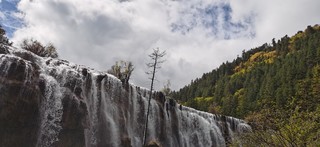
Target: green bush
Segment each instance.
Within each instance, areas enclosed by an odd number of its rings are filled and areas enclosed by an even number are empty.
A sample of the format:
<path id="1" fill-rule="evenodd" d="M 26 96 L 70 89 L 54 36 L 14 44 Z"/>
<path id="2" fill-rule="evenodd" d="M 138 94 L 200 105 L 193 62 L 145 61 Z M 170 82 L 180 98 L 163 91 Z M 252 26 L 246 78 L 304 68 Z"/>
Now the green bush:
<path id="1" fill-rule="evenodd" d="M 320 128 L 319 124 L 320 120 L 320 106 L 314 111 L 302 111 L 301 108 L 298 106 L 293 109 L 289 110 L 272 109 L 270 108 L 264 109 L 259 112 L 256 112 L 251 115 L 247 117 L 247 119 L 252 127 L 254 131 L 244 134 L 233 142 L 232 146 L 237 146 L 240 144 L 245 147 L 258 146 L 293 147 L 306 146 L 320 146 Z"/>

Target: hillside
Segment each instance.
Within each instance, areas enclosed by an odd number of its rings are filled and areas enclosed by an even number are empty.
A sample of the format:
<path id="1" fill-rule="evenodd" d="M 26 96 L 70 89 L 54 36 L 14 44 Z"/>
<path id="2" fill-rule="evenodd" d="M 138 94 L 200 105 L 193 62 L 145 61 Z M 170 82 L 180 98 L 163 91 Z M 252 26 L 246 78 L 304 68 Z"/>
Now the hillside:
<path id="1" fill-rule="evenodd" d="M 186 86 L 177 91 L 173 92 L 171 95 L 183 104 L 197 109 L 214 113 L 218 113 L 247 119 L 261 135 L 269 127 L 283 136 L 288 136 L 280 139 L 283 140 L 284 144 L 263 144 L 266 145 L 287 145 L 295 141 L 285 141 L 288 140 L 303 140 L 302 144 L 306 144 L 307 137 L 312 138 L 311 141 L 317 140 L 311 135 L 320 134 L 319 128 L 313 124 L 320 121 L 318 113 L 320 109 L 320 38 L 320 25 L 314 26 L 308 26 L 304 31 L 300 31 L 291 37 L 285 36 L 276 42 L 274 38 L 271 44 L 266 44 L 248 51 L 243 51 L 242 56 L 237 58 L 231 62 L 224 63 L 218 68 L 206 73 L 200 78 L 196 79 Z M 297 128 L 286 128 L 292 132 L 280 130 L 286 126 L 294 126 Z M 294 134 L 302 134 L 299 139 L 292 137 L 287 137 Z M 299 126 L 308 126 L 308 128 L 303 128 Z"/>
<path id="2" fill-rule="evenodd" d="M 243 51 L 242 56 L 230 62 L 223 63 L 219 68 L 215 69 L 208 73 L 203 74 L 201 78 L 196 79 L 186 86 L 177 91 L 172 93 L 172 96 L 185 104 L 200 110 L 208 111 L 210 105 L 202 106 L 200 101 L 209 101 L 216 112 L 232 116 L 243 117 L 254 111 L 258 110 L 267 103 L 273 102 L 278 107 L 283 107 L 288 104 L 292 98 L 299 99 L 303 99 L 308 97 L 312 97 L 314 102 L 319 98 L 320 94 L 317 94 L 320 85 L 319 81 L 320 59 L 320 27 L 317 25 L 313 27 L 309 26 L 304 32 L 300 31 L 295 35 L 291 37 L 285 36 L 276 42 L 273 38 L 272 44 L 266 44 L 248 51 Z"/>

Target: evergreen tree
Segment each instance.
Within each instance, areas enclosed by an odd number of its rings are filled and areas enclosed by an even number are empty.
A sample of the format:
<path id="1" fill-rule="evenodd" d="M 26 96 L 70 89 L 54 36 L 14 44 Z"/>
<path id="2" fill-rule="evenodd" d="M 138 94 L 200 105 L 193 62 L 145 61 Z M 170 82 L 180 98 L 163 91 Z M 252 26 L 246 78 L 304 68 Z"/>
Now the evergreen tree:
<path id="1" fill-rule="evenodd" d="M 279 108 L 285 107 L 293 96 L 298 98 L 297 91 L 302 88 L 312 88 L 306 84 L 316 83 L 313 74 L 312 69 L 320 63 L 320 27 L 317 25 L 311 28 L 309 26 L 304 32 L 300 31 L 295 35 L 291 37 L 285 36 L 278 40 L 272 39 L 272 46 L 265 44 L 247 51 L 243 51 L 242 56 L 231 62 L 225 62 L 218 68 L 209 73 L 205 73 L 201 78 L 196 79 L 189 84 L 178 91 L 171 92 L 173 97 L 185 102 L 198 97 L 202 97 L 213 96 L 215 106 L 220 108 L 222 114 L 244 117 L 250 113 L 259 111 L 262 107 L 269 106 L 269 104 L 275 105 Z M 311 97 L 311 94 L 304 94 L 301 91 L 300 95 Z M 316 93 L 312 97 L 317 97 Z M 270 103 L 265 103 L 268 101 L 273 101 Z"/>

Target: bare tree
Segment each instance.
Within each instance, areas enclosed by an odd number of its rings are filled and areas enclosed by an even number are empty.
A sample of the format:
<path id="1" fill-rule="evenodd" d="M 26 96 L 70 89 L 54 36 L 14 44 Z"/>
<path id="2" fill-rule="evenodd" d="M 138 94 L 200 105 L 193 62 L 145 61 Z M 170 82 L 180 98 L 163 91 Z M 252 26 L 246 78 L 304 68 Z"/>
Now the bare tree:
<path id="1" fill-rule="evenodd" d="M 58 56 L 58 54 L 56 48 L 50 43 L 46 46 L 43 45 L 43 44 L 36 40 L 30 39 L 24 39 L 22 43 L 20 44 L 21 48 L 29 51 L 32 52 L 37 55 L 43 57 L 48 57 L 57 58 Z"/>
<path id="2" fill-rule="evenodd" d="M 146 140 L 148 124 L 148 118 L 150 109 L 150 105 L 151 99 L 153 88 L 155 78 L 155 74 L 157 71 L 157 70 L 161 68 L 160 64 L 164 62 L 166 60 L 162 60 L 160 59 L 166 55 L 166 52 L 164 51 L 160 51 L 158 47 L 157 49 L 153 49 L 153 53 L 149 55 L 152 61 L 151 63 L 147 63 L 148 68 L 152 69 L 149 72 L 145 72 L 149 75 L 151 75 L 151 77 L 149 78 L 151 81 L 149 98 L 148 102 L 148 106 L 147 110 L 145 126 L 144 131 L 143 145 L 145 146 L 146 144 Z"/>

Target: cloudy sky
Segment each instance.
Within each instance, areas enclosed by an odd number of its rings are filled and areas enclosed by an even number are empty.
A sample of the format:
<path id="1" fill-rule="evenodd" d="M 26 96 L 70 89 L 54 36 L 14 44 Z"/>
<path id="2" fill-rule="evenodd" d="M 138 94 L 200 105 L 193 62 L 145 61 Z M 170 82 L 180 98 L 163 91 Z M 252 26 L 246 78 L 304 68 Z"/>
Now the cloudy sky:
<path id="1" fill-rule="evenodd" d="M 314 0 L 206 0 L 20 0 L 0 0 L 0 23 L 8 31 L 8 36 L 17 44 L 24 38 L 33 38 L 44 43 L 52 42 L 57 48 L 61 59 L 65 59 L 78 64 L 89 66 L 101 71 L 105 71 L 118 60 L 125 60 L 132 61 L 135 66 L 135 70 L 131 82 L 138 86 L 149 87 L 149 82 L 146 74 L 147 68 L 145 63 L 149 62 L 148 57 L 154 47 L 167 51 L 166 61 L 157 75 L 156 89 L 161 89 L 166 80 L 170 80 L 173 89 L 179 89 L 204 73 L 216 68 L 225 61 L 231 61 L 241 54 L 242 50 L 247 50 L 265 43 L 270 43 L 272 38 L 278 39 L 287 34 L 290 36 L 310 25 L 318 24 L 320 20 L 320 0 Z"/>

